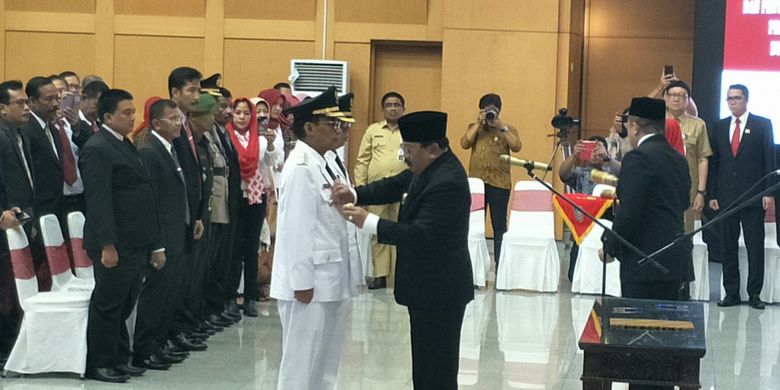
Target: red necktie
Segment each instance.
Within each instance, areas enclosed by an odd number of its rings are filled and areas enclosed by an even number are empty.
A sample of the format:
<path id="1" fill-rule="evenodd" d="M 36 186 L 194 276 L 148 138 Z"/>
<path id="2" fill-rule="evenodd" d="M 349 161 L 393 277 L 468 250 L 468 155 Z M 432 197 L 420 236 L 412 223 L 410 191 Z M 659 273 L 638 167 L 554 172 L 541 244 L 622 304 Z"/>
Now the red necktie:
<path id="1" fill-rule="evenodd" d="M 732 154 L 736 157 L 739 147 L 741 135 L 741 130 L 740 125 L 741 121 L 738 117 L 735 122 L 735 127 L 734 132 L 732 136 L 731 143 Z"/>
<path id="2" fill-rule="evenodd" d="M 69 185 L 73 185 L 77 179 L 75 160 L 72 151 L 70 143 L 64 127 L 64 123 L 61 118 L 57 123 L 57 129 L 61 145 L 61 159 L 64 177 L 65 182 Z"/>
<path id="3" fill-rule="evenodd" d="M 93 133 L 97 133 L 99 130 L 99 128 L 96 121 L 93 121 L 92 123 L 92 127 Z"/>
<path id="4" fill-rule="evenodd" d="M 182 123 L 182 125 L 184 129 L 186 134 L 193 153 L 194 158 L 199 162 L 199 158 L 196 147 L 195 143 L 194 138 L 190 129 L 188 123 L 186 119 L 184 119 Z"/>

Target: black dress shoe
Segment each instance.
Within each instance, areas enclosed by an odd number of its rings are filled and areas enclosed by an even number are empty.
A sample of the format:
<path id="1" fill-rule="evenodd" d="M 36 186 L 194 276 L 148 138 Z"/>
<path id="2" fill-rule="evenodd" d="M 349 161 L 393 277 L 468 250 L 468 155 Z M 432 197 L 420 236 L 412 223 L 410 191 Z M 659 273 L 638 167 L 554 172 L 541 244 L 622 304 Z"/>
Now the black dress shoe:
<path id="1" fill-rule="evenodd" d="M 257 309 L 256 306 L 256 302 L 253 300 L 249 300 L 245 302 L 244 313 L 244 315 L 251 317 L 257 317 L 258 315 Z"/>
<path id="2" fill-rule="evenodd" d="M 227 301 L 225 307 L 225 311 L 230 315 L 234 317 L 241 317 L 240 309 L 234 299 L 230 299 L 232 300 Z"/>
<path id="3" fill-rule="evenodd" d="M 163 349 L 163 353 L 164 353 L 171 356 L 178 357 L 182 357 L 186 358 L 191 354 L 186 350 L 182 349 L 176 346 L 169 340 L 169 344 L 164 347 Z"/>
<path id="4" fill-rule="evenodd" d="M 720 300 L 717 304 L 718 307 L 728 307 L 737 306 L 741 304 L 741 298 L 736 296 L 727 296 L 726 298 L 721 301 Z"/>
<path id="5" fill-rule="evenodd" d="M 376 277 L 368 287 L 368 289 L 383 289 L 387 287 L 387 284 L 386 277 Z"/>
<path id="6" fill-rule="evenodd" d="M 130 378 L 130 376 L 123 373 L 119 372 L 112 368 L 95 368 L 93 369 L 87 369 L 85 373 L 85 377 L 91 379 L 97 380 L 105 382 L 118 383 L 122 383 L 127 382 Z"/>
<path id="7" fill-rule="evenodd" d="M 203 322 L 205 323 L 204 324 L 215 331 L 216 332 L 222 332 L 224 329 L 224 327 L 218 324 L 216 324 L 208 320 L 207 320 Z"/>
<path id="8" fill-rule="evenodd" d="M 130 376 L 141 376 L 146 372 L 146 368 L 141 367 L 137 367 L 127 363 L 128 364 L 119 365 L 114 368 L 119 372 L 123 373 Z"/>
<path id="9" fill-rule="evenodd" d="M 173 343 L 179 348 L 189 351 L 203 351 L 207 349 L 207 345 L 202 343 L 194 342 L 186 338 L 186 336 L 182 333 L 177 335 Z"/>
<path id="10" fill-rule="evenodd" d="M 208 321 L 209 323 L 223 327 L 227 327 L 233 324 L 233 321 L 229 320 L 219 315 L 214 314 L 209 316 Z"/>
<path id="11" fill-rule="evenodd" d="M 204 333 L 210 336 L 214 335 L 216 333 L 216 329 L 212 326 L 206 322 L 202 322 L 198 325 L 197 330 L 197 332 Z"/>
<path id="12" fill-rule="evenodd" d="M 749 299 L 748 303 L 750 307 L 759 310 L 764 310 L 765 308 L 765 303 L 761 301 L 762 300 L 758 297 L 754 297 Z"/>
<path id="13" fill-rule="evenodd" d="M 223 320 L 231 322 L 231 324 L 234 324 L 240 321 L 242 317 L 239 313 L 238 316 L 234 316 L 228 312 L 224 311 L 219 315 Z"/>
<path id="14" fill-rule="evenodd" d="M 132 364 L 138 367 L 141 367 L 152 370 L 168 370 L 171 366 L 171 364 L 164 361 L 155 353 L 150 356 L 146 359 L 139 361 L 134 360 Z"/>
<path id="15" fill-rule="evenodd" d="M 208 339 L 210 335 L 204 332 L 203 332 L 192 330 L 193 331 L 189 331 L 185 332 L 186 336 L 191 339 L 196 339 L 203 340 Z"/>
<path id="16" fill-rule="evenodd" d="M 175 356 L 162 352 L 160 352 L 156 353 L 156 354 L 160 360 L 166 363 L 175 364 L 177 364 L 182 362 L 187 359 L 186 358 L 185 356 Z"/>

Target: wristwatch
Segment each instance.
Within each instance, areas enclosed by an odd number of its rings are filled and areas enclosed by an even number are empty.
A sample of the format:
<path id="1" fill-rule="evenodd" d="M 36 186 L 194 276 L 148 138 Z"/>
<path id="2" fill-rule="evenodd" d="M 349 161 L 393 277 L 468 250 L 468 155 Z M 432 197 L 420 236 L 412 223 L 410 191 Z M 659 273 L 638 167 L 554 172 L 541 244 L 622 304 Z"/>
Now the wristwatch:
<path id="1" fill-rule="evenodd" d="M 697 188 L 697 193 L 702 195 L 703 196 L 707 197 L 706 196 L 706 191 L 704 190 L 698 190 Z"/>

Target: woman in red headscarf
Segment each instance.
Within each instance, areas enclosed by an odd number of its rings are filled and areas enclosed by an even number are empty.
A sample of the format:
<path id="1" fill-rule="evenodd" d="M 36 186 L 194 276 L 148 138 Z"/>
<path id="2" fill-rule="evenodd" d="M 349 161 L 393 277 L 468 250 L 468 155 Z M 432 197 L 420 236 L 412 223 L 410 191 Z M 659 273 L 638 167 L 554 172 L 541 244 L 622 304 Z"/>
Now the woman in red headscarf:
<path id="1" fill-rule="evenodd" d="M 274 145 L 275 133 L 271 132 L 260 134 L 254 105 L 247 98 L 239 98 L 233 101 L 233 120 L 227 126 L 228 133 L 238 155 L 239 163 L 239 173 L 241 177 L 242 199 L 240 203 L 236 242 L 237 256 L 236 267 L 230 271 L 229 293 L 233 296 L 230 303 L 234 302 L 240 282 L 241 264 L 243 264 L 244 278 L 244 315 L 257 317 L 256 302 L 261 298 L 257 282 L 259 237 L 267 206 L 267 198 L 264 185 L 263 166 L 273 164 L 283 152 Z"/>
<path id="2" fill-rule="evenodd" d="M 153 104 L 163 98 L 158 96 L 154 96 L 147 99 L 144 106 L 144 121 L 138 126 L 134 130 L 130 135 L 130 139 L 137 145 L 143 142 L 149 134 L 149 130 L 151 126 L 150 121 L 150 109 Z"/>

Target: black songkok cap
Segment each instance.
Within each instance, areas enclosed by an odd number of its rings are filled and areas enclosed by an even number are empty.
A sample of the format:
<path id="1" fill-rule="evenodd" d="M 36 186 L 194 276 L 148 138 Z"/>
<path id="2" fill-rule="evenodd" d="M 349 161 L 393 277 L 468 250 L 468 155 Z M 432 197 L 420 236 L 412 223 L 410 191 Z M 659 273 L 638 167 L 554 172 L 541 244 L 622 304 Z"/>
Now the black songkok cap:
<path id="1" fill-rule="evenodd" d="M 657 121 L 664 121 L 666 113 L 665 104 L 664 100 L 657 99 L 646 97 L 638 97 L 632 99 L 631 105 L 629 111 L 629 115 Z"/>
<path id="2" fill-rule="evenodd" d="M 432 111 L 422 111 L 408 114 L 401 117 L 398 121 L 398 125 L 404 142 L 430 142 L 440 140 L 446 138 L 447 113 Z"/>
<path id="3" fill-rule="evenodd" d="M 303 120 L 307 120 L 318 115 L 324 115 L 332 117 L 340 116 L 335 85 L 331 86 L 317 97 L 303 101 L 299 105 L 285 109 L 283 113 L 284 115 L 293 114 L 296 121 Z"/>
<path id="4" fill-rule="evenodd" d="M 211 94 L 214 98 L 223 96 L 220 90 L 220 87 L 222 75 L 220 73 L 216 73 L 206 78 L 201 80 L 201 92 Z"/>

